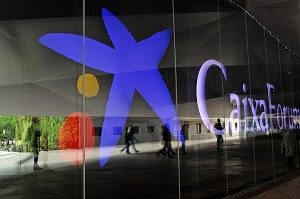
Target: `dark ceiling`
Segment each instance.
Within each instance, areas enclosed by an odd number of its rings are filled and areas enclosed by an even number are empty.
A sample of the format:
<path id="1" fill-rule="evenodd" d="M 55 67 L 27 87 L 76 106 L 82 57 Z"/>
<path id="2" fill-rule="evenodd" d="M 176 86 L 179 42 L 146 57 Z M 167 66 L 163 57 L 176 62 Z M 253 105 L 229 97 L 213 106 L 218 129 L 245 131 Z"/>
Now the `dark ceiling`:
<path id="1" fill-rule="evenodd" d="M 288 47 L 300 58 L 300 25 L 299 21 L 300 17 L 300 0 L 232 0 L 244 8 L 258 20 L 262 24 L 275 36 L 284 44 Z"/>
<path id="2" fill-rule="evenodd" d="M 220 0 L 219 6 L 221 11 L 233 11 L 227 6 L 222 7 L 224 3 L 232 1 L 244 8 L 256 18 L 260 22 L 284 44 L 292 50 L 300 58 L 300 39 L 299 35 L 300 29 L 300 25 L 299 21 L 300 15 L 299 9 L 300 0 Z M 70 17 L 82 16 L 82 0 L 12 0 L 8 1 L 0 1 L 0 20 L 34 19 L 43 18 Z M 172 11 L 172 4 L 167 0 L 143 0 L 143 3 L 139 0 L 122 1 L 104 0 L 90 0 L 86 2 L 86 16 L 95 16 L 99 15 L 98 11 L 103 7 L 109 8 L 114 7 L 114 13 L 124 15 L 133 13 L 138 14 L 150 14 L 167 13 Z M 184 0 L 178 0 L 174 2 L 179 6 L 174 5 L 176 13 L 186 13 L 215 12 L 217 1 L 197 0 L 189 0 L 189 2 L 183 4 Z"/>

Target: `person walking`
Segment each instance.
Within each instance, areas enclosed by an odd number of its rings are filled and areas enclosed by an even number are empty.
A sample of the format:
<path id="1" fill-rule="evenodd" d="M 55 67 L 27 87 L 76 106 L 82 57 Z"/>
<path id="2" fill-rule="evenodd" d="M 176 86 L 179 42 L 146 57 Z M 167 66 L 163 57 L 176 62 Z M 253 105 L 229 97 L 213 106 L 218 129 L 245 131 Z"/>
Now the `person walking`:
<path id="1" fill-rule="evenodd" d="M 140 152 L 135 147 L 134 139 L 136 141 L 138 140 L 135 138 L 132 124 L 131 124 L 126 128 L 125 133 L 125 142 L 126 146 L 121 150 L 121 152 L 125 150 L 126 148 L 126 153 L 129 154 L 131 154 L 129 149 L 130 147 L 131 144 L 133 148 L 136 153 Z"/>
<path id="2" fill-rule="evenodd" d="M 221 151 L 220 146 L 221 148 L 221 145 L 224 141 L 222 135 L 216 135 L 217 139 L 217 151 Z M 222 127 L 220 118 L 217 119 L 217 124 L 216 122 L 214 127 L 218 130 L 223 130 L 223 127 Z"/>
<path id="3" fill-rule="evenodd" d="M 183 124 L 182 127 L 182 133 L 184 137 L 184 142 L 182 142 L 182 153 L 185 154 L 186 152 L 186 140 L 187 142 L 189 135 L 188 137 L 188 133 L 189 125 L 187 124 Z"/>
<path id="4" fill-rule="evenodd" d="M 41 170 L 42 168 L 38 166 L 39 149 L 40 141 L 39 139 L 41 135 L 41 133 L 39 129 L 39 122 L 37 117 L 33 117 L 31 123 L 30 127 L 28 128 L 28 132 L 30 136 L 30 146 L 32 151 L 34 155 L 34 161 L 33 170 Z"/>
<path id="5" fill-rule="evenodd" d="M 157 152 L 157 155 L 164 154 L 168 153 L 167 154 L 169 158 L 173 158 L 173 156 L 171 156 L 175 154 L 173 150 L 172 151 L 171 142 L 171 135 L 168 124 L 166 124 L 163 128 L 162 134 L 164 143 L 164 147 Z"/>

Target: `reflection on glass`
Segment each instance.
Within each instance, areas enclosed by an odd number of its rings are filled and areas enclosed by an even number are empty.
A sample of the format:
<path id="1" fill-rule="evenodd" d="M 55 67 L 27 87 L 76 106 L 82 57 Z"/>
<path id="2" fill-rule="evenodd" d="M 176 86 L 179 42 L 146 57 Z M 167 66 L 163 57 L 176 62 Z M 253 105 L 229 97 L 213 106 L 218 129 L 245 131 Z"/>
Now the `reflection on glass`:
<path id="1" fill-rule="evenodd" d="M 137 43 L 131 34 L 121 21 L 106 9 L 102 9 L 102 15 L 108 32 L 114 44 L 115 50 L 103 44 L 88 38 L 83 38 L 86 40 L 85 47 L 85 59 L 84 63 L 93 68 L 107 72 L 113 73 L 114 77 L 109 99 L 106 106 L 106 115 L 102 129 L 102 137 L 100 147 L 100 165 L 103 167 L 109 159 L 119 139 L 119 136 L 112 136 L 110 132 L 114 127 L 117 131 L 112 135 L 117 135 L 121 133 L 126 121 L 131 106 L 133 95 L 136 89 L 140 93 L 164 123 L 170 123 L 169 128 L 174 136 L 178 137 L 177 132 L 180 128 L 177 118 L 175 108 L 170 109 L 173 105 L 167 89 L 158 71 L 155 69 L 163 56 L 170 41 L 171 37 L 171 31 L 167 29 L 154 35 L 147 39 Z M 51 33 L 41 37 L 40 42 L 44 45 L 63 55 L 81 63 L 83 62 L 82 56 L 76 50 L 76 45 L 81 51 L 82 47 L 82 37 L 77 35 L 67 34 Z M 184 141 L 181 135 L 179 141 Z M 116 128 L 113 126 L 120 126 L 123 128 Z M 69 44 L 76 44 L 75 47 Z M 155 97 L 159 95 L 159 100 Z M 149 86 L 149 82 L 154 82 L 150 85 Z"/>
<path id="2" fill-rule="evenodd" d="M 61 0 L 59 6 L 53 0 L 48 9 L 41 10 L 40 4 L 29 4 L 25 2 L 14 3 L 16 8 L 26 9 L 24 17 L 19 15 L 0 22 L 1 42 L 1 53 L 0 103 L 1 107 L 0 126 L 0 180 L 6 188 L 0 190 L 0 195 L 27 198 L 40 198 L 40 194 L 55 198 L 144 198 L 221 198 L 286 174 L 294 169 L 299 162 L 298 153 L 293 150 L 299 136 L 297 124 L 300 120 L 299 79 L 299 59 L 243 11 L 225 1 L 213 0 L 189 1 L 134 1 L 69 1 Z"/>

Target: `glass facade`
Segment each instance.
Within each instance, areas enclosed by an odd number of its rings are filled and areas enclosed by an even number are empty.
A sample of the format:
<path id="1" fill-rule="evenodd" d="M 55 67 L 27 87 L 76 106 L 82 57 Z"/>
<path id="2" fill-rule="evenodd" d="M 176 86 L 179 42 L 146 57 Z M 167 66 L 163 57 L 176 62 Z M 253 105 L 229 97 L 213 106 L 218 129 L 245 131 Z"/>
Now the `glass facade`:
<path id="1" fill-rule="evenodd" d="M 0 92 L 0 198 L 219 198 L 228 196 L 278 178 L 292 172 L 299 162 L 298 137 L 300 109 L 299 92 L 300 59 L 243 10 L 224 0 L 129 0 L 125 1 L 111 0 L 65 0 L 23 1 L 13 0 L 1 6 L 3 11 L 0 15 Z"/>

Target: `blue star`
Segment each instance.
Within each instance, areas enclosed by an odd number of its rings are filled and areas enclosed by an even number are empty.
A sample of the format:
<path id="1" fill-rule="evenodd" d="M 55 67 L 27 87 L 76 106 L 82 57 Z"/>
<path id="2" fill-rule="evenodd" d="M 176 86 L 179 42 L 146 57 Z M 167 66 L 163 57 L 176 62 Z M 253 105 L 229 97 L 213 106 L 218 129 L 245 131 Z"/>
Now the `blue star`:
<path id="1" fill-rule="evenodd" d="M 113 152 L 121 134 L 127 119 L 132 103 L 134 92 L 138 91 L 162 121 L 165 124 L 169 124 L 169 129 L 176 138 L 184 142 L 177 115 L 173 102 L 167 87 L 157 67 L 166 51 L 172 35 L 172 31 L 168 29 L 159 32 L 144 40 L 137 42 L 121 21 L 106 9 L 102 9 L 102 16 L 108 33 L 115 48 L 113 48 L 89 38 L 84 38 L 80 35 L 57 33 L 46 34 L 39 39 L 40 43 L 72 60 L 80 63 L 84 63 L 88 66 L 105 72 L 114 74 L 114 76 L 106 108 L 102 132 L 100 147 L 100 155 L 99 159 L 101 168 L 105 165 Z M 85 51 L 84 58 L 82 53 L 83 47 Z M 85 39 L 85 46 L 83 46 L 83 39 Z M 115 127 L 123 127 L 121 128 L 113 128 Z"/>

